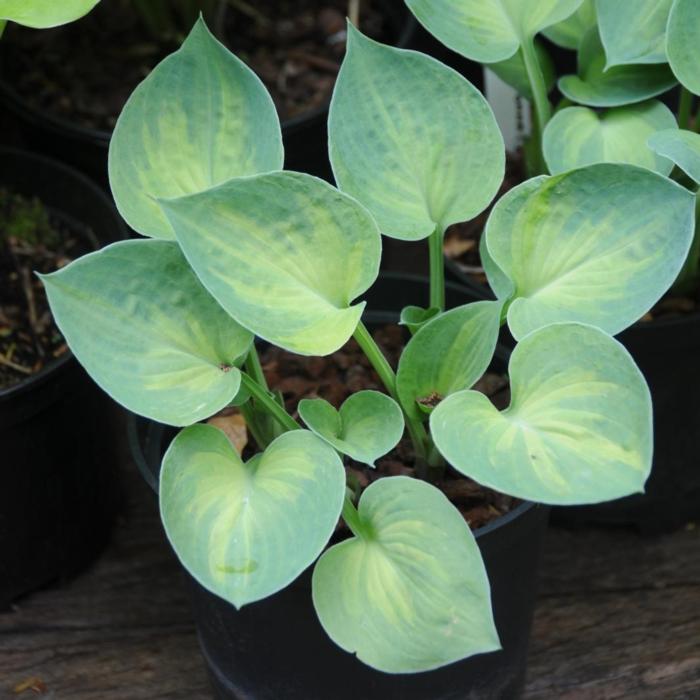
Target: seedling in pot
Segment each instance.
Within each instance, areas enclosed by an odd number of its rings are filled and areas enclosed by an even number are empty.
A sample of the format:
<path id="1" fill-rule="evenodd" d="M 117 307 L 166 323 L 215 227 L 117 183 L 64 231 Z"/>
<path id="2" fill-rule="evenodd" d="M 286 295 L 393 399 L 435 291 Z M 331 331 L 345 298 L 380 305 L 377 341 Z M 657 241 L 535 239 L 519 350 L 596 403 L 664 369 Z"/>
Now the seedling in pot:
<path id="1" fill-rule="evenodd" d="M 496 204 L 486 231 L 489 271 L 499 298 L 445 310 L 441 247 L 445 226 L 477 215 L 489 205 L 503 177 L 504 147 L 492 114 L 483 97 L 463 78 L 430 57 L 377 44 L 350 27 L 348 51 L 335 89 L 329 122 L 330 152 L 339 190 L 308 175 L 282 171 L 280 128 L 271 100 L 257 78 L 198 23 L 180 51 L 167 59 L 136 89 L 119 120 L 111 146 L 110 173 L 114 196 L 127 222 L 150 239 L 118 243 L 43 278 L 58 323 L 79 360 L 106 391 L 132 411 L 183 428 L 164 455 L 160 480 L 160 509 L 166 532 L 180 560 L 201 585 L 240 608 L 277 592 L 313 564 L 313 601 L 321 623 L 334 642 L 377 670 L 413 674 L 499 648 L 486 573 L 478 546 L 465 520 L 434 483 L 449 469 L 518 498 L 557 504 L 595 503 L 642 490 L 652 462 L 651 407 L 647 385 L 626 351 L 611 336 L 646 312 L 675 279 L 688 252 L 693 232 L 694 198 L 687 190 L 656 173 L 630 165 L 598 164 L 526 182 Z M 267 386 L 255 349 L 254 337 L 302 355 L 329 355 L 354 337 L 385 385 L 386 393 L 358 392 L 336 410 L 320 399 L 300 403 L 301 427 Z M 413 331 L 395 371 L 361 320 L 366 303 L 357 301 L 377 279 L 381 252 L 380 232 L 400 239 L 429 241 L 432 265 L 430 310 L 406 309 L 402 319 Z M 396 444 L 404 428 L 414 447 L 417 476 L 380 477 L 356 499 L 356 483 L 347 484 L 342 461 L 347 457 L 372 465 Z M 509 364 L 512 404 L 501 412 L 472 387 L 490 365 L 504 321 L 519 341 Z M 241 405 L 260 449 L 245 461 L 217 428 L 196 423 L 231 403 Z M 348 537 L 328 546 L 340 517 Z"/>

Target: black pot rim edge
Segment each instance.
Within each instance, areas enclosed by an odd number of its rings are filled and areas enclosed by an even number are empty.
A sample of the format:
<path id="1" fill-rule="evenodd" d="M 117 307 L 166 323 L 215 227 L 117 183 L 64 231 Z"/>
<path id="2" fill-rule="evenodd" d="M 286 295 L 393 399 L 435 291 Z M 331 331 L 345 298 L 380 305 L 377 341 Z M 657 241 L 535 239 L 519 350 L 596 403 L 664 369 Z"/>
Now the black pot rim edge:
<path id="1" fill-rule="evenodd" d="M 115 212 L 115 220 L 118 224 L 122 241 L 128 237 L 121 217 L 117 216 L 113 204 L 106 194 L 88 177 L 78 170 L 59 161 L 41 154 L 22 149 L 2 146 L 0 150 L 0 156 L 7 154 L 25 159 L 41 165 L 48 165 L 49 167 L 67 174 L 84 188 L 88 190 L 104 204 L 105 208 Z M 69 349 L 61 356 L 51 361 L 38 372 L 7 388 L 0 388 L 0 401 L 10 401 L 23 393 L 31 391 L 36 387 L 44 383 L 74 360 L 73 354 Z"/>

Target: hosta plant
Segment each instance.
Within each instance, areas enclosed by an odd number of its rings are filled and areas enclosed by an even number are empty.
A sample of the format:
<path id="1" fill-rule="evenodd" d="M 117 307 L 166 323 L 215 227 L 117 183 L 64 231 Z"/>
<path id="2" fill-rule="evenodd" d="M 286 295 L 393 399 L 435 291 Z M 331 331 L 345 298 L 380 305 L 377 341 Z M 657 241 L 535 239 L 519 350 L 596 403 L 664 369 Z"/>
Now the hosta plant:
<path id="1" fill-rule="evenodd" d="M 377 670 L 394 673 L 420 672 L 499 648 L 486 572 L 476 541 L 463 517 L 435 485 L 446 469 L 518 498 L 553 504 L 596 503 L 642 490 L 650 468 L 652 447 L 650 393 L 630 356 L 612 336 L 648 311 L 675 279 L 691 244 L 694 214 L 693 194 L 657 173 L 628 164 L 596 164 L 526 181 L 496 204 L 485 232 L 488 273 L 499 298 L 445 310 L 441 244 L 445 226 L 476 216 L 490 204 L 503 178 L 504 145 L 489 107 L 479 92 L 455 72 L 424 54 L 384 47 L 349 27 L 349 46 L 333 97 L 329 120 L 330 152 L 338 188 L 304 174 L 284 171 L 280 125 L 269 96 L 256 76 L 212 37 L 200 20 L 180 50 L 162 62 L 134 92 L 114 129 L 109 165 L 112 189 L 123 218 L 146 239 L 116 243 L 43 278 L 56 320 L 76 356 L 100 386 L 129 410 L 182 429 L 162 459 L 159 505 L 165 530 L 182 563 L 200 584 L 239 608 L 272 595 L 313 565 L 313 601 L 321 624 L 335 643 Z M 264 377 L 256 350 L 256 339 L 302 355 L 329 355 L 351 339 L 355 338 L 384 384 L 386 392 L 360 391 L 337 408 L 320 399 L 303 400 L 294 419 Z M 432 261 L 431 292 L 425 308 L 409 307 L 401 317 L 412 332 L 397 367 L 392 367 L 362 321 L 365 293 L 377 279 L 382 247 L 380 233 L 406 240 L 427 239 Z M 518 342 L 508 368 L 513 400 L 502 412 L 473 387 L 492 362 L 500 327 L 506 322 Z M 405 435 L 413 443 L 416 476 L 381 477 L 364 490 L 345 479 L 344 460 L 352 459 L 372 467 Z M 221 430 L 199 422 L 231 404 L 241 407 L 258 450 L 242 458 Z M 328 545 L 340 518 L 346 535 Z"/>
<path id="2" fill-rule="evenodd" d="M 0 36 L 4 30 L 6 23 L 10 21 L 33 28 L 51 28 L 71 22 L 85 15 L 97 5 L 100 0 L 0 0 Z"/>
<path id="3" fill-rule="evenodd" d="M 534 104 L 536 130 L 526 149 L 529 170 L 558 175 L 582 166 L 598 163 L 628 163 L 671 176 L 697 193 L 698 173 L 689 172 L 684 166 L 700 157 L 700 139 L 687 129 L 700 129 L 700 120 L 693 118 L 694 95 L 700 94 L 700 2 L 693 0 L 450 0 L 405 0 L 407 6 L 430 32 L 456 52 L 488 66 Z M 577 51 L 578 74 L 559 76 L 557 83 L 553 62 L 539 38 L 540 33 L 562 48 Z M 674 289 L 685 294 L 700 285 L 700 242 L 695 240 Z M 657 98 L 674 88 L 678 96 L 676 114 Z M 562 98 L 554 110 L 551 100 L 555 83 Z M 684 170 L 693 180 L 688 180 L 680 170 Z"/>

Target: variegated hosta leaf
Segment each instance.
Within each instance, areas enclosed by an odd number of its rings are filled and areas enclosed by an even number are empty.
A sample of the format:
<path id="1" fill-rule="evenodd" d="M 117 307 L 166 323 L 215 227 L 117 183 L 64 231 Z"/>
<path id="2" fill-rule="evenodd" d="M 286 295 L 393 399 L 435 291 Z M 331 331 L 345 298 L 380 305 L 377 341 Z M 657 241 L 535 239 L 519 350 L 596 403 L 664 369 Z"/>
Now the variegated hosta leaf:
<path id="1" fill-rule="evenodd" d="M 700 134 L 685 130 L 671 129 L 654 133 L 648 140 L 649 147 L 660 156 L 667 158 L 680 168 L 696 182 L 700 184 Z"/>
<path id="2" fill-rule="evenodd" d="M 468 58 L 483 63 L 490 63 L 502 61 L 513 56 L 523 42 L 529 40 L 542 30 L 563 21 L 578 9 L 583 0 L 439 0 L 405 0 L 407 5 L 422 25 L 445 45 Z"/>
<path id="3" fill-rule="evenodd" d="M 156 240 L 134 240 L 117 243 L 78 259 L 59 271 L 42 277 L 54 317 L 70 348 L 95 381 L 111 396 L 130 410 L 163 423 L 179 426 L 187 425 L 212 415 L 229 403 L 239 391 L 240 373 L 234 366 L 248 352 L 253 336 L 226 314 L 202 286 L 184 259 L 176 243 Z"/>
<path id="4" fill-rule="evenodd" d="M 471 219 L 486 208 L 496 193 L 503 178 L 505 151 L 501 134 L 489 105 L 480 93 L 456 72 L 423 54 L 388 47 L 369 39 L 349 25 L 348 50 L 335 87 L 329 115 L 329 147 L 334 174 L 340 189 L 355 197 L 371 211 L 383 234 L 406 240 L 417 240 L 429 236 L 438 226 L 443 230 L 451 224 Z"/>
<path id="5" fill-rule="evenodd" d="M 453 395 L 437 406 L 431 417 L 431 431 L 438 449 L 453 467 L 484 485 L 520 498 L 558 505 L 595 503 L 642 491 L 651 468 L 652 448 L 652 412 L 649 391 L 642 375 L 623 346 L 600 329 L 578 324 L 554 324 L 531 333 L 516 346 L 509 365 L 512 397 L 510 406 L 500 413 L 482 393 L 467 390 Z"/>
<path id="6" fill-rule="evenodd" d="M 676 80 L 668 65 L 664 64 L 648 65 L 624 65 L 605 69 L 606 59 L 603 47 L 596 28 L 587 33 L 582 42 L 578 56 L 578 75 L 570 75 L 560 78 L 558 85 L 561 92 L 569 99 L 584 105 L 596 107 L 614 107 L 643 101 L 661 94 L 676 85 Z"/>
<path id="7" fill-rule="evenodd" d="M 562 321 L 577 321 L 597 326 L 614 335 L 637 320 L 656 303 L 677 277 L 687 255 L 693 234 L 694 198 L 690 192 L 668 179 L 646 169 L 620 164 L 596 164 L 555 176 L 541 178 L 523 183 L 510 191 L 495 205 L 486 227 L 486 245 L 493 262 L 515 285 L 515 296 L 507 313 L 509 328 L 517 340 L 541 326 Z"/>
<path id="8" fill-rule="evenodd" d="M 391 397 L 377 391 L 365 390 L 353 394 L 343 403 L 338 411 L 329 403 L 322 399 L 305 399 L 299 402 L 299 414 L 310 430 L 340 452 L 371 467 L 375 467 L 375 460 L 392 450 L 398 443 L 403 435 L 404 427 L 403 415 L 399 406 Z"/>
<path id="9" fill-rule="evenodd" d="M 558 174 L 571 169 L 595 163 L 608 162 L 626 163 L 654 170 L 667 176 L 673 168 L 671 161 L 655 154 L 646 144 L 649 136 L 661 130 L 677 129 L 675 116 L 663 103 L 655 100 L 634 105 L 613 108 L 601 113 L 585 107 L 569 107 L 558 112 L 547 125 L 543 139 L 543 153 L 551 174 Z"/>
<path id="10" fill-rule="evenodd" d="M 511 86 L 521 95 L 530 100 L 534 99 L 522 52 L 518 51 L 510 58 L 497 63 L 486 64 L 500 79 Z M 546 87 L 549 92 L 556 83 L 556 71 L 551 58 L 541 41 L 535 41 L 535 48 Z"/>
<path id="11" fill-rule="evenodd" d="M 549 40 L 563 48 L 577 50 L 580 44 L 582 39 L 588 31 L 596 25 L 596 13 L 594 0 L 584 0 L 577 11 L 564 20 L 545 29 L 543 33 Z"/>
<path id="12" fill-rule="evenodd" d="M 408 343 L 400 359 L 397 375 L 397 395 L 406 412 L 413 415 L 420 415 L 419 403 L 428 409 L 437 401 L 455 392 L 471 387 L 486 370 L 492 359 L 500 328 L 500 317 L 503 304 L 497 301 L 480 301 L 458 307 L 438 316 L 422 327 Z"/>
<path id="13" fill-rule="evenodd" d="M 99 0 L 0 0 L 0 20 L 12 21 L 22 25 L 34 28 L 50 28 L 68 23 L 80 18 L 88 13 L 98 4 Z"/>
<path id="14" fill-rule="evenodd" d="M 411 334 L 415 334 L 419 329 L 429 321 L 440 313 L 440 309 L 436 307 L 425 308 L 411 305 L 403 308 L 401 312 L 399 324 L 404 325 L 408 328 Z"/>
<path id="15" fill-rule="evenodd" d="M 244 326 L 271 343 L 301 354 L 327 355 L 341 347 L 355 331 L 365 303 L 351 305 L 353 300 L 368 289 L 377 277 L 381 252 L 380 235 L 372 216 L 355 201 L 319 179 L 298 173 L 277 172 L 252 177 L 236 179 L 196 195 L 161 202 L 186 257 L 205 286 L 226 310 Z"/>
<path id="16" fill-rule="evenodd" d="M 243 462 L 224 433 L 217 428 L 200 424 L 185 429 L 175 439 L 164 456 L 160 478 L 160 512 L 167 536 L 182 564 L 201 585 L 239 608 L 277 592 L 291 582 L 315 560 L 330 539 L 340 515 L 345 492 L 345 473 L 340 459 L 335 451 L 311 432 L 300 430 L 288 432 L 275 439 L 266 450 Z"/>
<path id="17" fill-rule="evenodd" d="M 332 547 L 322 555 L 315 567 L 312 581 L 314 605 L 322 626 L 334 642 L 369 666 L 388 673 L 412 673 L 434 669 L 476 654 L 501 648 L 492 616 L 489 583 L 478 546 L 463 517 L 439 490 L 424 481 L 400 476 L 378 479 L 364 491 L 359 504 L 360 531 L 354 537 Z"/>
<path id="18" fill-rule="evenodd" d="M 700 4 L 695 0 L 674 0 L 668 21 L 666 50 L 671 67 L 678 80 L 689 90 L 700 96 Z"/>
<path id="19" fill-rule="evenodd" d="M 109 163 L 110 184 L 119 211 L 133 229 L 148 236 L 172 239 L 174 234 L 156 199 L 173 198 L 200 192 L 231 178 L 282 169 L 283 157 L 280 124 L 272 101 L 267 91 L 255 74 L 212 36 L 201 17 L 179 50 L 161 62 L 133 92 L 119 118 L 110 144 Z"/>
<path id="20" fill-rule="evenodd" d="M 596 6 L 600 36 L 605 49 L 608 67 L 629 64 L 651 64 L 667 62 L 665 46 L 668 17 L 673 0 L 622 0 L 596 0 Z"/>

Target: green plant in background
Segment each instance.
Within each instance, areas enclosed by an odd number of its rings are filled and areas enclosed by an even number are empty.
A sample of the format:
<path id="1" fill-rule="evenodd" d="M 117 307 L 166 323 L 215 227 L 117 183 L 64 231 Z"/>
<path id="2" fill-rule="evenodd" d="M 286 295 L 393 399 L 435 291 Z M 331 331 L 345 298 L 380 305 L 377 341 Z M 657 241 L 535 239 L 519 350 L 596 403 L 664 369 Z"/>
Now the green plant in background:
<path id="1" fill-rule="evenodd" d="M 165 453 L 160 478 L 160 507 L 165 530 L 181 562 L 203 586 L 239 607 L 278 592 L 314 562 L 313 601 L 322 626 L 337 644 L 374 668 L 394 674 L 425 671 L 499 647 L 486 573 L 475 538 L 460 513 L 433 483 L 449 468 L 512 496 L 554 504 L 592 503 L 641 491 L 651 468 L 651 402 L 645 382 L 628 354 L 612 336 L 642 316 L 665 292 L 684 264 L 694 231 L 694 195 L 656 172 L 628 164 L 595 164 L 527 181 L 499 200 L 489 218 L 484 247 L 488 276 L 499 298 L 445 310 L 441 246 L 446 225 L 476 216 L 490 204 L 504 176 L 504 145 L 490 109 L 481 94 L 455 72 L 426 55 L 383 46 L 350 27 L 348 49 L 335 89 L 329 119 L 330 154 L 339 189 L 308 175 L 284 171 L 279 120 L 262 83 L 212 37 L 200 20 L 179 52 L 164 60 L 134 92 L 118 121 L 110 149 L 110 178 L 118 207 L 130 226 L 150 238 L 113 244 L 43 278 L 55 318 L 75 355 L 104 390 L 132 411 L 170 425 L 185 426 Z M 300 402 L 301 427 L 266 383 L 255 349 L 255 336 L 294 353 L 327 356 L 354 337 L 383 381 L 387 393 L 359 391 L 337 410 L 319 398 Z M 381 232 L 398 239 L 427 240 L 431 258 L 430 308 L 405 308 L 401 318 L 413 332 L 395 371 L 360 319 L 366 303 L 358 300 L 377 278 L 381 253 Z M 518 50 L 538 92 L 533 34 L 575 12 L 580 2 L 525 3 L 538 8 L 493 36 L 475 28 L 486 61 L 506 60 Z M 405 429 L 413 444 L 417 477 L 383 477 L 358 494 L 357 483 L 346 483 L 343 456 L 371 465 L 397 443 Z M 490 365 L 503 322 L 519 341 L 509 364 L 512 404 L 501 412 L 472 387 Z M 240 406 L 260 450 L 244 462 L 218 428 L 195 423 L 231 403 Z M 327 546 L 340 516 L 350 532 L 346 540 Z M 517 3 L 481 3 L 477 7 L 516 7 Z M 548 106 L 540 104 L 542 125 L 548 121 Z"/>
<path id="2" fill-rule="evenodd" d="M 0 36 L 4 30 L 6 23 L 10 21 L 33 28 L 50 28 L 71 22 L 87 14 L 98 4 L 99 0 L 0 0 Z"/>
<path id="3" fill-rule="evenodd" d="M 693 117 L 694 95 L 700 94 L 700 4 L 694 0 L 529 0 L 498 2 L 491 0 L 448 0 L 438 3 L 427 0 L 405 0 L 419 21 L 443 43 L 470 59 L 482 62 L 534 103 L 537 129 L 525 151 L 529 172 L 559 175 L 574 168 L 599 163 L 625 163 L 647 168 L 681 181 L 697 194 L 698 177 L 686 170 L 697 155 L 697 140 L 683 129 L 700 128 L 700 120 Z M 560 76 L 556 85 L 565 99 L 554 111 L 549 99 L 554 82 L 551 59 L 537 39 L 538 31 L 563 48 L 577 50 L 578 74 Z M 693 289 L 700 283 L 700 238 L 697 234 L 686 262 L 673 288 L 682 293 Z M 677 115 L 655 98 L 675 88 L 679 94 Z M 482 245 L 482 258 L 489 258 L 488 241 Z M 689 183 L 675 166 L 684 170 L 696 183 Z"/>

